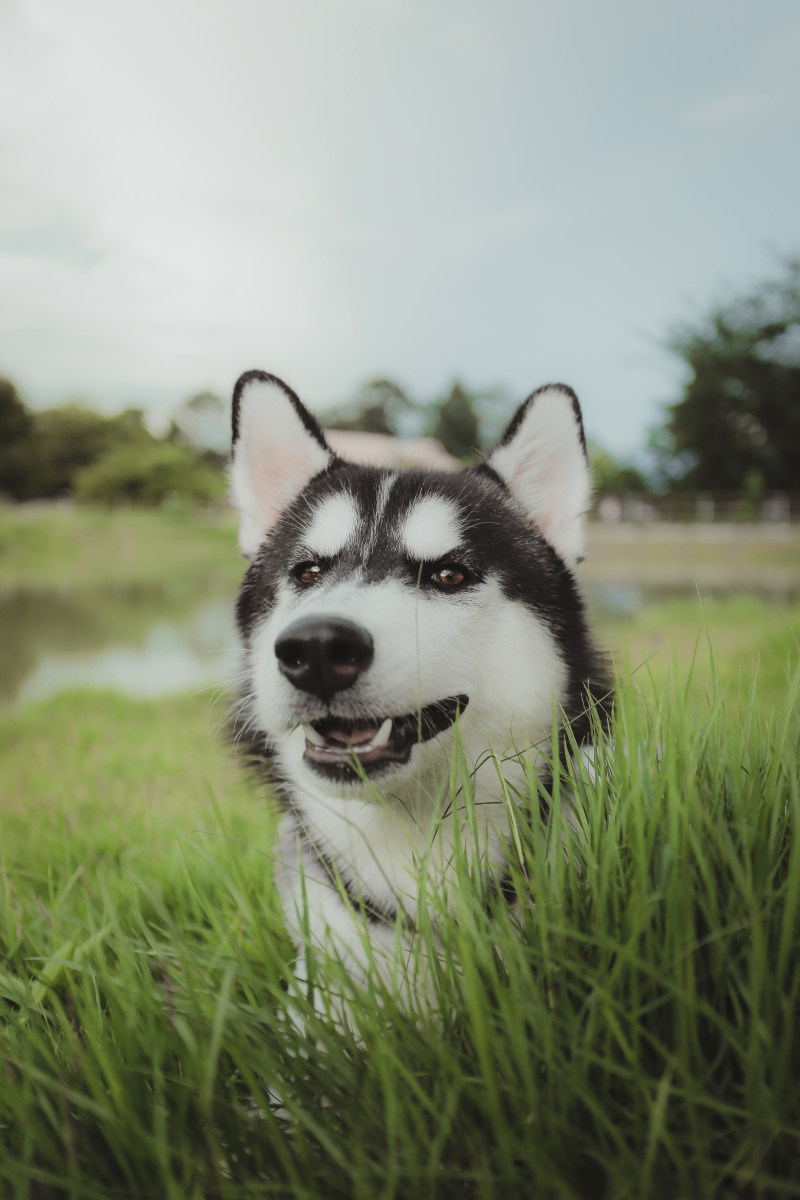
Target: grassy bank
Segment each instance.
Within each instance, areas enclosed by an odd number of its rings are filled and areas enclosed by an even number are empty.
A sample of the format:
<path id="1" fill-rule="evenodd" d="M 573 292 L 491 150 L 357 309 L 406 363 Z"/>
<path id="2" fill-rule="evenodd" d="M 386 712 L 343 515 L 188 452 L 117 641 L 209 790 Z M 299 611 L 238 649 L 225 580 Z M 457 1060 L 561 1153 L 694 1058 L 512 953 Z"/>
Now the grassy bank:
<path id="1" fill-rule="evenodd" d="M 595 622 L 599 643 L 611 654 L 618 676 L 652 680 L 662 690 L 672 679 L 693 696 L 709 696 L 716 682 L 721 682 L 729 709 L 747 710 L 755 703 L 764 711 L 781 707 L 786 699 L 787 680 L 800 658 L 800 603 L 772 604 L 752 594 L 733 594 L 725 598 L 704 599 L 700 596 L 650 603 L 634 614 L 622 617 L 601 612 Z"/>
<path id="2" fill-rule="evenodd" d="M 152 586 L 179 585 L 181 579 L 197 580 L 212 575 L 217 579 L 228 579 L 233 588 L 243 568 L 236 544 L 236 521 L 228 509 L 185 509 L 169 510 L 83 508 L 70 505 L 0 505 L 0 590 L 57 590 L 74 587 Z"/>
<path id="3" fill-rule="evenodd" d="M 699 583 L 706 588 L 725 587 L 737 590 L 748 587 L 777 592 L 800 589 L 800 525 L 787 523 L 765 524 L 709 524 L 693 523 L 605 524 L 597 522 L 589 525 L 586 562 L 579 568 L 582 579 L 588 584 L 612 581 L 669 589 Z"/>

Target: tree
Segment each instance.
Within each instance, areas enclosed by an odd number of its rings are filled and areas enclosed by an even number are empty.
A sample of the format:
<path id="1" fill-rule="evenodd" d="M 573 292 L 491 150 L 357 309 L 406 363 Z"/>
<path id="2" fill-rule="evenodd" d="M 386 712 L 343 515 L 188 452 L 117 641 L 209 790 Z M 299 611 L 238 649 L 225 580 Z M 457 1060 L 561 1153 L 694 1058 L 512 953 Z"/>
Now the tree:
<path id="1" fill-rule="evenodd" d="M 641 473 L 634 467 L 616 459 L 607 451 L 590 441 L 588 448 L 593 487 L 596 493 L 622 493 L 648 491 L 648 483 Z"/>
<path id="2" fill-rule="evenodd" d="M 436 405 L 436 419 L 430 429 L 430 434 L 439 440 L 448 452 L 461 459 L 471 458 L 481 445 L 480 426 L 479 419 L 475 409 L 476 394 L 465 390 L 457 380 L 445 399 Z"/>
<path id="3" fill-rule="evenodd" d="M 414 407 L 406 392 L 400 385 L 389 379 L 378 377 L 363 384 L 352 400 L 330 414 L 325 421 L 326 426 L 334 429 L 355 430 L 396 436 L 399 432 L 399 425 L 404 412 Z"/>
<path id="4" fill-rule="evenodd" d="M 175 499 L 192 502 L 220 501 L 225 494 L 226 480 L 222 470 L 203 461 L 200 455 L 187 446 L 153 440 L 152 444 L 113 448 L 93 463 L 76 474 L 74 492 L 76 499 L 82 502 L 114 505 L 118 503 L 151 506 Z"/>
<path id="5" fill-rule="evenodd" d="M 24 494 L 32 446 L 33 418 L 19 397 L 15 386 L 10 380 L 0 377 L 0 495 L 4 494 L 16 500 Z"/>
<path id="6" fill-rule="evenodd" d="M 800 480 L 800 259 L 788 260 L 781 277 L 761 285 L 751 293 L 713 310 L 699 328 L 680 327 L 668 344 L 688 366 L 690 375 L 681 400 L 669 407 L 667 425 L 652 434 L 650 444 L 665 480 L 678 487 L 704 490 L 797 488 Z"/>
<path id="7" fill-rule="evenodd" d="M 97 461 L 115 447 L 133 448 L 155 444 L 156 439 L 146 430 L 141 410 L 129 409 L 114 417 L 106 417 L 78 404 L 69 404 L 34 414 L 34 449 L 30 461 L 25 497 L 54 497 L 69 494 L 78 471 Z"/>

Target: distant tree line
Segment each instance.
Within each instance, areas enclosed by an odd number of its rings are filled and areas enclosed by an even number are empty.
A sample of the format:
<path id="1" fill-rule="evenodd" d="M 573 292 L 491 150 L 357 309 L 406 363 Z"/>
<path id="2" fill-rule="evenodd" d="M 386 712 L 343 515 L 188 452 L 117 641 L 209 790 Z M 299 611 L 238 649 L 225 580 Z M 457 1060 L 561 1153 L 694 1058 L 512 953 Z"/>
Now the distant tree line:
<path id="1" fill-rule="evenodd" d="M 27 409 L 10 380 L 0 378 L 0 494 L 17 501 L 71 497 L 83 502 L 161 505 L 172 498 L 196 503 L 220 500 L 225 493 L 224 456 L 210 448 L 191 444 L 175 420 L 166 438 L 158 439 L 146 427 L 142 411 L 133 408 L 111 417 L 73 403 L 38 412 Z"/>
<path id="2" fill-rule="evenodd" d="M 437 439 L 451 455 L 465 462 L 472 461 L 493 444 L 505 420 L 510 417 L 510 405 L 501 391 L 476 392 L 468 389 L 457 379 L 446 392 L 429 403 L 421 404 L 412 400 L 399 384 L 382 377 L 367 382 L 349 403 L 328 414 L 325 422 L 329 428 L 367 431 L 395 436 L 405 434 L 426 435 Z M 622 492 L 647 490 L 649 484 L 640 471 L 591 442 L 589 450 L 596 490 Z"/>
<path id="3" fill-rule="evenodd" d="M 493 400 L 494 393 L 476 393 L 468 390 L 457 380 L 445 394 L 426 404 L 413 400 L 399 384 L 386 378 L 376 378 L 365 383 L 350 401 L 324 415 L 324 423 L 330 428 L 379 433 L 392 436 L 424 435 L 436 438 L 451 455 L 466 461 L 479 453 L 484 444 L 480 413 L 483 400 Z"/>
<path id="4" fill-rule="evenodd" d="M 589 446 L 596 492 L 691 491 L 744 491 L 754 498 L 764 491 L 800 489 L 800 259 L 788 259 L 777 276 L 673 333 L 666 346 L 683 360 L 688 373 L 682 396 L 667 408 L 663 424 L 652 432 L 649 443 L 654 469 L 650 477 L 596 445 Z M 75 403 L 36 413 L 28 409 L 9 380 L 0 379 L 0 494 L 16 500 L 70 496 L 86 502 L 160 504 L 174 497 L 190 501 L 216 501 L 224 496 L 228 407 L 216 394 L 202 391 L 178 406 L 166 437 L 158 439 L 147 429 L 142 412 L 133 408 L 110 418 Z M 328 427 L 404 436 L 432 435 L 456 458 L 470 462 L 494 441 L 510 408 L 500 391 L 475 392 L 456 380 L 442 395 L 424 403 L 412 398 L 397 381 L 381 377 L 366 382 L 348 402 L 322 416 Z"/>

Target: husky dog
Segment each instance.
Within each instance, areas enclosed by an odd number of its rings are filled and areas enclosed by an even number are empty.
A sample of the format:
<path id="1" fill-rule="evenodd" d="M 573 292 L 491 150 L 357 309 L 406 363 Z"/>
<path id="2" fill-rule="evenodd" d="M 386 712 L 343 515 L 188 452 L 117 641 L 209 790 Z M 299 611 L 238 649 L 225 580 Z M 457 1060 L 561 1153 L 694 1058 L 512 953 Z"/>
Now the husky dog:
<path id="1" fill-rule="evenodd" d="M 507 854 L 508 796 L 489 753 L 510 757 L 505 776 L 519 787 L 527 787 L 518 752 L 551 745 L 554 711 L 562 714 L 578 744 L 589 737 L 589 695 L 601 699 L 607 689 L 602 663 L 591 640 L 573 569 L 584 553 L 584 514 L 590 498 L 590 481 L 580 408 L 573 390 L 559 383 L 539 388 L 521 405 L 496 448 L 479 465 L 454 473 L 372 467 L 345 462 L 331 450 L 319 425 L 288 386 L 270 374 L 252 370 L 238 379 L 233 396 L 232 494 L 241 514 L 240 547 L 249 562 L 236 613 L 244 648 L 246 677 L 237 733 L 270 766 L 284 804 L 277 880 L 290 928 L 340 956 L 355 975 L 363 974 L 375 951 L 391 952 L 399 925 L 412 930 L 420 901 L 419 863 L 428 863 L 428 880 L 445 888 L 460 824 L 446 818 L 459 803 L 459 781 L 467 771 L 483 825 L 483 853 L 499 880 Z"/>

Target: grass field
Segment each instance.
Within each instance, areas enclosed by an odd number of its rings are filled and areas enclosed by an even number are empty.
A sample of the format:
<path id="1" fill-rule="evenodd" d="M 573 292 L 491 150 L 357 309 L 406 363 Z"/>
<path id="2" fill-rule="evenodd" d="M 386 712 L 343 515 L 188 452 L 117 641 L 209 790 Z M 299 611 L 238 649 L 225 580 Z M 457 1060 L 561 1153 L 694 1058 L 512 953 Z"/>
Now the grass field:
<path id="1" fill-rule="evenodd" d="M 596 783 L 580 782 L 583 834 L 522 823 L 517 871 L 518 913 L 490 904 L 485 882 L 461 865 L 457 907 L 437 916 L 444 953 L 436 979 L 438 1016 L 401 1012 L 379 984 L 351 998 L 359 1030 L 336 1031 L 288 988 L 293 958 L 271 890 L 272 807 L 236 767 L 216 733 L 226 706 L 204 694 L 138 702 L 112 693 L 72 692 L 0 715 L 2 806 L 0 852 L 0 1196 L 16 1197 L 414 1197 L 688 1198 L 800 1196 L 800 677 L 800 610 L 744 596 L 718 600 L 674 599 L 602 623 L 621 669 L 616 742 Z M 51 586 L 40 556 L 50 546 L 62 588 L 76 578 L 117 583 L 125 569 L 108 564 L 119 531 L 107 515 L 43 517 L 0 538 L 0 588 Z M 230 522 L 196 522 L 122 514 L 131 575 L 152 582 L 168 563 L 190 588 L 217 571 L 238 574 Z M 564 834 L 569 853 L 547 853 L 547 838 Z"/>
<path id="2" fill-rule="evenodd" d="M 206 514 L 180 509 L 171 514 L 146 510 L 76 509 L 70 506 L 2 505 L 0 509 L 0 589 L 4 591 L 83 587 L 167 585 L 177 587 L 184 580 L 199 581 L 211 575 L 228 580 L 233 588 L 243 568 L 236 547 L 236 526 L 231 512 L 211 510 Z"/>

